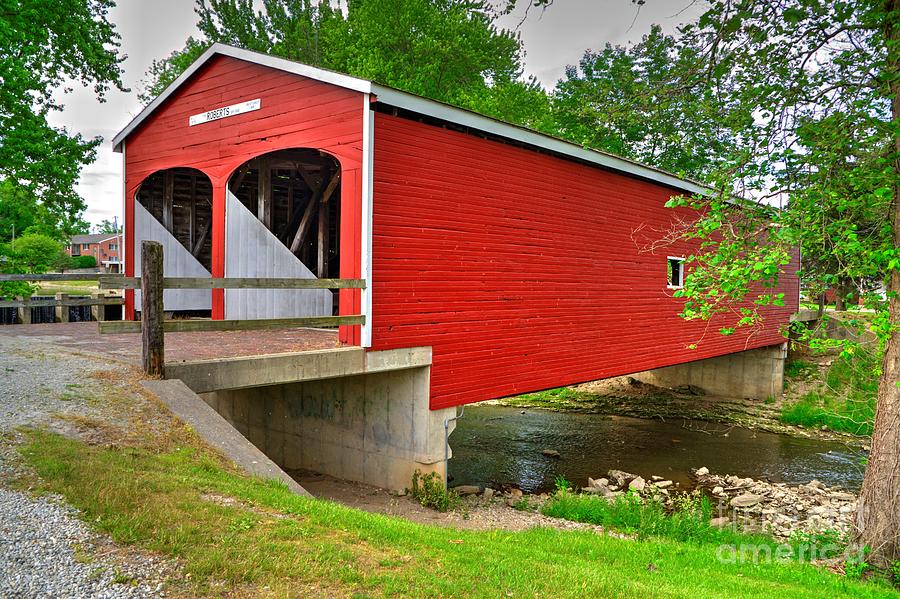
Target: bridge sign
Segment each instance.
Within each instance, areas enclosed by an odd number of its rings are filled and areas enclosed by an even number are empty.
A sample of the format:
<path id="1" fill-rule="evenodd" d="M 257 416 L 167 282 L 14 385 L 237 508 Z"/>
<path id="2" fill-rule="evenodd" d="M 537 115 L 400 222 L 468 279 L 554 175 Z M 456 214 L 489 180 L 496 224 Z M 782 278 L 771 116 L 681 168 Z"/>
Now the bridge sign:
<path id="1" fill-rule="evenodd" d="M 252 111 L 259 110 L 261 106 L 261 99 L 256 99 L 233 105 L 218 108 L 202 113 L 190 116 L 189 119 L 189 126 L 193 126 L 220 119 Z"/>

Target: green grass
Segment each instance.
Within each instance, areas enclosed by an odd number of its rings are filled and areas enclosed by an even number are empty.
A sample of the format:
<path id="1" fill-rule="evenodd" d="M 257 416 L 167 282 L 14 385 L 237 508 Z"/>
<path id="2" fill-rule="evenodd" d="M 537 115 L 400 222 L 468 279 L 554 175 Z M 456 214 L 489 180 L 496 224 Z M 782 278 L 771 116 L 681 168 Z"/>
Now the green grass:
<path id="1" fill-rule="evenodd" d="M 179 585 L 187 593 L 287 596 L 320 595 L 352 596 L 515 597 L 545 596 L 662 597 L 898 597 L 884 585 L 852 581 L 804 563 L 730 563 L 722 560 L 715 546 L 654 538 L 631 540 L 584 532 L 535 529 L 524 532 L 466 531 L 422 525 L 291 494 L 283 485 L 253 480 L 225 469 L 219 461 L 200 450 L 187 447 L 146 449 L 95 447 L 46 432 L 31 432 L 22 453 L 42 479 L 38 490 L 60 493 L 82 511 L 85 520 L 123 544 L 132 544 L 178 558 L 190 582 Z M 232 497 L 238 502 L 216 501 L 216 497 Z"/>
<path id="2" fill-rule="evenodd" d="M 660 502 L 649 500 L 644 502 L 638 495 L 628 494 L 617 497 L 612 501 L 594 495 L 574 493 L 564 489 L 558 491 L 544 504 L 542 511 L 545 515 L 604 526 L 643 537 L 662 537 L 680 541 L 702 541 L 724 542 L 729 541 L 723 535 L 725 531 L 711 527 L 708 522 L 715 514 L 708 497 L 699 497 L 669 514 Z"/>
<path id="3" fill-rule="evenodd" d="M 38 289 L 34 295 L 54 295 L 57 293 L 66 293 L 70 295 L 90 295 L 99 291 L 98 283 L 94 281 L 44 281 L 37 283 Z"/>
<path id="4" fill-rule="evenodd" d="M 860 350 L 855 354 L 848 356 L 842 354 L 832 364 L 820 389 L 808 393 L 795 402 L 787 405 L 782 409 L 781 420 L 786 423 L 810 427 L 828 426 L 832 430 L 865 436 L 871 435 L 874 423 L 877 390 L 881 367 L 879 352 Z"/>
<path id="5" fill-rule="evenodd" d="M 816 364 L 799 359 L 790 359 L 785 363 L 784 370 L 784 376 L 790 378 L 795 378 L 808 376 L 817 372 L 818 368 Z"/>
<path id="6" fill-rule="evenodd" d="M 44 281 L 31 284 L 25 283 L 0 283 L 0 297 L 11 299 L 17 296 L 53 296 L 57 293 L 63 293 L 76 296 L 88 296 L 99 291 L 98 282 L 94 281 Z"/>
<path id="7" fill-rule="evenodd" d="M 813 302 L 807 302 L 801 301 L 799 305 L 800 309 L 813 310 L 818 310 L 820 304 Z M 827 304 L 824 309 L 828 310 L 833 311 L 835 307 L 835 304 Z"/>
<path id="8" fill-rule="evenodd" d="M 514 406 L 556 408 L 572 408 L 580 402 L 589 401 L 594 398 L 591 394 L 582 392 L 570 387 L 563 387 L 506 398 L 502 401 L 508 405 Z"/>

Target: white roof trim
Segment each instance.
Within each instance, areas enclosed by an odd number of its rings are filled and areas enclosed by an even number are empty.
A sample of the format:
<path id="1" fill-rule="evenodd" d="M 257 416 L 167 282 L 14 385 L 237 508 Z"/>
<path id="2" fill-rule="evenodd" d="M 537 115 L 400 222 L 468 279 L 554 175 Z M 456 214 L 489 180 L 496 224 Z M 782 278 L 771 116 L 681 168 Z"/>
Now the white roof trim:
<path id="1" fill-rule="evenodd" d="M 292 73 L 366 94 L 374 94 L 378 102 L 435 118 L 546 150 L 550 152 L 655 182 L 694 194 L 708 194 L 711 190 L 703 185 L 646 165 L 599 151 L 586 149 L 581 146 L 472 112 L 361 79 L 277 57 L 216 43 L 208 49 L 187 69 L 133 119 L 113 140 L 114 151 L 121 151 L 121 144 L 137 127 L 203 65 L 215 55 L 223 55 Z"/>

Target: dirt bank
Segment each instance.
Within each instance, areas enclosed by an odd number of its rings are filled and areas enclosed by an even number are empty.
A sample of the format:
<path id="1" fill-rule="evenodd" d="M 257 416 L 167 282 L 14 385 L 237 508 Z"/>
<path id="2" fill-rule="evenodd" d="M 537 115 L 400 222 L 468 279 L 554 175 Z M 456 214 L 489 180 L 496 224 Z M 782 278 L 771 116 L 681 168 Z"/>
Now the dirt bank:
<path id="1" fill-rule="evenodd" d="M 537 509 L 548 498 L 548 494 L 534 495 L 524 495 L 517 489 L 509 489 L 503 492 L 491 490 L 486 496 L 482 487 L 475 493 L 462 495 L 459 508 L 446 512 L 441 512 L 422 506 L 412 497 L 356 482 L 341 480 L 317 473 L 296 471 L 291 473 L 299 483 L 315 497 L 333 501 L 364 511 L 402 518 L 418 523 L 472 530 L 502 530 L 517 531 L 537 527 L 548 527 L 566 530 L 589 530 L 599 533 L 608 533 L 602 527 L 541 515 Z"/>

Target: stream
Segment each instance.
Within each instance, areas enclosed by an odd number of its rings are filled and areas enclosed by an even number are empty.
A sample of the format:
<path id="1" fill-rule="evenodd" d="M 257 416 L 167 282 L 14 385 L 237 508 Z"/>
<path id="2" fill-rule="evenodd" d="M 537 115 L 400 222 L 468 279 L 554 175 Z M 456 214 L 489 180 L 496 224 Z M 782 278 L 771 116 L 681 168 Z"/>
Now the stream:
<path id="1" fill-rule="evenodd" d="M 579 487 L 585 485 L 588 477 L 604 477 L 609 469 L 616 468 L 644 476 L 658 475 L 680 483 L 682 490 L 693 487 L 692 470 L 705 465 L 711 472 L 793 484 L 803 484 L 815 479 L 829 485 L 857 492 L 862 482 L 864 452 L 838 442 L 793 437 L 715 423 L 679 419 L 664 421 L 592 414 L 557 412 L 488 405 L 467 406 L 450 439 L 453 456 L 449 464 L 451 486 L 466 484 L 496 487 L 514 485 L 526 492 L 541 492 L 553 489 L 556 477 L 562 476 Z M 542 455 L 544 449 L 559 451 L 559 459 Z"/>

